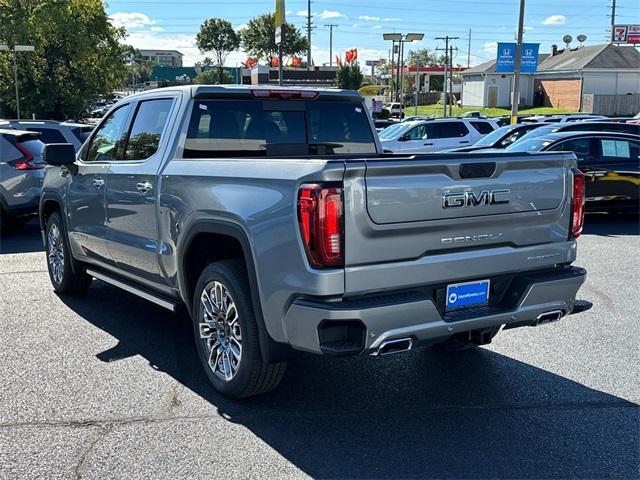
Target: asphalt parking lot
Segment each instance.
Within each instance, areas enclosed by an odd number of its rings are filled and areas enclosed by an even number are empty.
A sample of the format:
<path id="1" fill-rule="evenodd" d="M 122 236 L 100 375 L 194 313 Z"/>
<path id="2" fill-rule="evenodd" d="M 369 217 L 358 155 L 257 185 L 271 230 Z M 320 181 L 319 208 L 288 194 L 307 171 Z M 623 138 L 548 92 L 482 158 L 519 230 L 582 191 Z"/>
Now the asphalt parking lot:
<path id="1" fill-rule="evenodd" d="M 637 313 L 640 282 L 640 239 L 638 223 L 624 218 L 588 217 L 586 231 L 580 242 L 578 263 L 590 272 L 581 296 L 594 302 L 593 310 L 548 326 L 502 332 L 490 346 L 451 357 L 423 349 L 383 358 L 330 359 L 304 355 L 291 363 L 281 388 L 267 395 L 240 402 L 225 400 L 209 387 L 197 359 L 188 322 L 161 309 L 97 281 L 85 297 L 58 297 L 51 290 L 36 222 L 3 234 L 0 250 L 0 383 L 0 478 L 307 478 L 640 478 L 640 321 Z"/>

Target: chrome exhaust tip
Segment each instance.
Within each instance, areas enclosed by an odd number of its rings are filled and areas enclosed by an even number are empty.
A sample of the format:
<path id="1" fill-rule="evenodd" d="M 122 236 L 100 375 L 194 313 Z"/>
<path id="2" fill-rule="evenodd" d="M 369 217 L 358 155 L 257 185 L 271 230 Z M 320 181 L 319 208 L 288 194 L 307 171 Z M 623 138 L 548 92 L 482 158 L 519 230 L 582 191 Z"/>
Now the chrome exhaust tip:
<path id="1" fill-rule="evenodd" d="M 403 338 L 390 340 L 382 342 L 378 348 L 370 354 L 373 356 L 382 356 L 397 353 L 409 351 L 413 346 L 414 340 L 410 337 L 406 337 L 408 338 Z"/>
<path id="2" fill-rule="evenodd" d="M 547 312 L 538 315 L 532 325 L 535 326 L 539 326 L 557 321 L 561 319 L 565 316 L 565 312 L 562 310 L 555 310 Z"/>

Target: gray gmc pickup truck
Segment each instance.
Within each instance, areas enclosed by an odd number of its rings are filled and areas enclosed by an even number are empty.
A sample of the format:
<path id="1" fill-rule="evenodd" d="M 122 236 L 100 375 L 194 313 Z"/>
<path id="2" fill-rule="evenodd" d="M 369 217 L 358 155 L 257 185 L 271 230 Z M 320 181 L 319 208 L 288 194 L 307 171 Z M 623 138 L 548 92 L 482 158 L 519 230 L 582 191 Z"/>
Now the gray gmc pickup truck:
<path id="1" fill-rule="evenodd" d="M 220 393 L 237 398 L 271 391 L 282 379 L 286 363 L 296 350 L 328 355 L 382 355 L 406 351 L 419 344 L 458 349 L 489 343 L 500 329 L 540 325 L 589 308 L 591 303 L 575 299 L 587 273 L 572 265 L 583 221 L 584 181 L 572 153 L 478 155 L 474 154 L 384 155 L 372 121 L 358 93 L 348 91 L 229 86 L 199 86 L 155 90 L 123 99 L 111 109 L 75 156 L 72 145 L 48 145 L 45 153 L 46 171 L 39 213 L 53 290 L 62 294 L 85 292 L 95 277 L 173 311 L 184 308 L 192 320 L 198 354 L 211 383 Z"/>

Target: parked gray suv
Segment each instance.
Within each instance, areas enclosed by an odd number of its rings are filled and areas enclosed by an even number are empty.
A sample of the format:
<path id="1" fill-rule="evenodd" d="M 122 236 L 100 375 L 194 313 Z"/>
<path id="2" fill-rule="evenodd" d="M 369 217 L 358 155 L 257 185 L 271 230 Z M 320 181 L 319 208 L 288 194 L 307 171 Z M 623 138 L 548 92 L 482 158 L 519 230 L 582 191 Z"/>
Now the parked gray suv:
<path id="1" fill-rule="evenodd" d="M 227 86 L 197 86 L 154 90 L 122 99 L 104 118 L 75 158 L 71 145 L 49 145 L 46 150 L 47 166 L 40 215 L 52 287 L 61 294 L 85 292 L 95 277 L 173 311 L 183 306 L 192 320 L 198 355 L 213 386 L 228 397 L 244 397 L 269 391 L 282 380 L 286 362 L 296 350 L 328 355 L 383 355 L 405 351 L 419 344 L 461 348 L 489 343 L 501 329 L 540 325 L 585 310 L 590 304 L 575 297 L 587 274 L 573 265 L 583 220 L 584 182 L 572 153 L 475 155 L 457 154 L 399 156 L 383 154 L 371 119 L 358 93 L 349 91 Z"/>
<path id="2" fill-rule="evenodd" d="M 44 166 L 43 157 L 44 144 L 38 140 L 38 133 L 9 129 L 0 129 L 0 224 L 8 222 L 25 220 L 34 215 L 38 212 L 40 196 L 44 175 Z"/>

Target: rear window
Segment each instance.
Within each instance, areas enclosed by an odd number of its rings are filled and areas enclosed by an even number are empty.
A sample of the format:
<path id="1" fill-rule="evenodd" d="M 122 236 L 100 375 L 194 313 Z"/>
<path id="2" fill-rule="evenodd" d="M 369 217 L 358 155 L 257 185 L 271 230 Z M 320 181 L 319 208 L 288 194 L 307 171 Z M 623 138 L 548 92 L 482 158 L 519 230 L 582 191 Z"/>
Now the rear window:
<path id="1" fill-rule="evenodd" d="M 40 139 L 43 143 L 47 144 L 56 143 L 68 143 L 66 139 L 62 133 L 56 129 L 40 127 L 29 127 L 25 129 L 28 131 L 37 132 L 41 133 Z"/>
<path id="2" fill-rule="evenodd" d="M 333 101 L 196 100 L 193 107 L 183 154 L 184 158 L 230 157 L 248 157 L 349 154 L 375 154 L 376 150 L 372 132 L 366 111 L 360 103 Z"/>
<path id="3" fill-rule="evenodd" d="M 489 122 L 477 121 L 471 121 L 470 123 L 480 134 L 485 135 L 490 133 L 494 130 L 492 126 Z"/>

